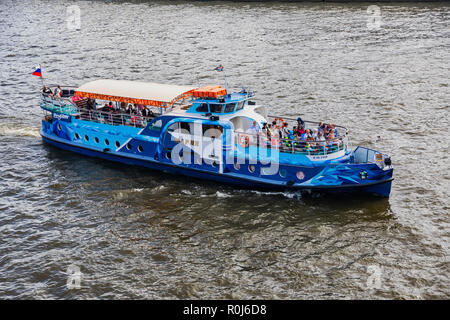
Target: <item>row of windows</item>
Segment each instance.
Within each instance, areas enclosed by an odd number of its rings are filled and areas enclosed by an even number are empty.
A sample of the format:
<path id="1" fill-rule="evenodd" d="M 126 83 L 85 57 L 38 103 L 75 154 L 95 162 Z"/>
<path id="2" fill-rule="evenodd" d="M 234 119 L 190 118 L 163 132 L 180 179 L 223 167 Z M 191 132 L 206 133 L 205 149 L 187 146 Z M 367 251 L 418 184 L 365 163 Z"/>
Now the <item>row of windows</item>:
<path id="1" fill-rule="evenodd" d="M 132 150 L 132 146 L 131 143 L 127 143 L 126 146 L 127 150 Z M 140 145 L 138 145 L 137 149 L 139 152 L 143 152 L 144 151 L 142 146 Z M 109 147 L 110 143 L 108 139 L 105 139 L 104 142 L 105 145 Z M 115 141 L 115 145 L 118 149 L 120 146 L 121 145 L 119 141 Z M 75 138 L 79 140 L 80 139 L 81 139 L 80 135 L 77 133 L 75 133 Z M 85 141 L 89 141 L 89 136 L 85 134 L 84 139 Z M 99 139 L 98 137 L 94 137 L 94 139 L 95 143 L 99 143 Z"/>
<path id="2" fill-rule="evenodd" d="M 281 178 L 286 178 L 287 174 L 287 170 L 283 168 L 279 170 L 279 174 Z M 300 180 L 304 180 L 305 178 L 303 171 L 298 171 L 296 174 L 297 179 Z M 254 173 L 256 170 L 256 169 L 255 165 L 252 165 L 252 164 L 248 166 L 248 170 L 250 173 Z M 234 169 L 238 171 L 239 171 L 241 167 L 239 163 L 234 163 Z M 166 154 L 166 158 L 170 160 L 171 158 L 171 152 L 167 152 Z M 213 167 L 217 167 L 218 163 L 214 162 L 212 164 Z M 266 169 L 267 170 L 269 168 L 262 168 L 262 170 Z M 268 171 L 267 174 L 270 174 Z"/>
<path id="3" fill-rule="evenodd" d="M 197 107 L 196 111 L 199 112 L 223 113 L 229 113 L 233 112 L 236 105 L 236 103 L 221 104 L 209 103 L 202 103 Z M 242 102 L 237 103 L 237 106 L 236 111 L 240 110 L 243 108 L 245 101 L 240 101 Z"/>
<path id="4" fill-rule="evenodd" d="M 283 168 L 279 170 L 279 174 L 281 178 L 286 178 L 287 174 L 287 173 L 286 169 Z M 303 172 L 304 171 L 298 171 L 296 174 L 297 179 L 300 180 L 304 180 L 305 176 Z M 248 166 L 248 170 L 250 173 L 254 173 L 256 169 L 254 165 L 250 165 Z M 234 165 L 234 169 L 236 170 L 240 170 L 240 165 L 239 163 L 235 163 Z M 266 169 L 268 168 L 262 168 L 262 170 Z"/>

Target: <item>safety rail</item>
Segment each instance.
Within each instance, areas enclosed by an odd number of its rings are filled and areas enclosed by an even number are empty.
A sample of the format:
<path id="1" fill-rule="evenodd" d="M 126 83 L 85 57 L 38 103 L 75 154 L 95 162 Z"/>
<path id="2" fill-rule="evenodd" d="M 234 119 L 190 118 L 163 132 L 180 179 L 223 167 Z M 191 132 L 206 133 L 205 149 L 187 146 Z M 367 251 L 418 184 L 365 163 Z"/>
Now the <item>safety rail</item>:
<path id="1" fill-rule="evenodd" d="M 234 134 L 235 143 L 243 147 L 255 146 L 258 148 L 278 148 L 281 152 L 311 155 L 326 155 L 348 149 L 348 139 L 346 135 L 332 139 L 320 141 L 316 140 L 307 141 L 288 139 L 290 138 L 268 137 L 263 133 L 256 135 L 251 133 L 235 131 Z"/>
<path id="2" fill-rule="evenodd" d="M 296 118 L 275 116 L 269 114 L 267 118 L 271 121 L 268 123 L 272 123 L 272 121 L 277 120 L 282 122 L 286 122 L 287 119 L 290 123 L 296 124 L 297 123 L 297 119 Z M 312 129 L 317 128 L 320 124 L 320 122 L 316 121 L 304 120 L 302 121 L 306 124 L 305 125 L 304 129 Z M 333 124 L 334 127 L 340 129 L 344 131 L 341 135 L 343 135 L 343 136 L 348 134 L 348 130 L 346 127 L 338 125 Z M 315 126 L 309 126 L 309 124 L 313 125 Z"/>
<path id="3" fill-rule="evenodd" d="M 156 117 L 152 116 L 147 117 L 131 113 L 121 113 L 117 110 L 103 111 L 98 109 L 97 104 L 95 109 L 82 108 L 78 106 L 72 101 L 70 99 L 58 98 L 48 95 L 42 93 L 41 98 L 42 98 L 41 107 L 46 110 L 52 112 L 56 112 L 73 116 L 78 119 L 102 123 L 117 125 L 125 125 L 137 127 L 144 127 Z"/>

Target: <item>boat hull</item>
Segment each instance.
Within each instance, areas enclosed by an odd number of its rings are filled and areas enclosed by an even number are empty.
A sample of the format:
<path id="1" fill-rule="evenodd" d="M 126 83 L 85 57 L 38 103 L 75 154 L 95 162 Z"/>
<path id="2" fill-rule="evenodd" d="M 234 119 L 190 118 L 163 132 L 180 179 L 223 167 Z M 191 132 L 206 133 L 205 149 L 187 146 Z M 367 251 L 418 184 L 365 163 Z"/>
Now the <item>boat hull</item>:
<path id="1" fill-rule="evenodd" d="M 294 185 L 282 185 L 253 180 L 249 178 L 228 175 L 223 173 L 199 170 L 194 168 L 188 168 L 164 162 L 160 162 L 151 158 L 145 159 L 143 157 L 137 158 L 119 154 L 105 150 L 98 150 L 73 144 L 55 136 L 48 135 L 41 130 L 43 141 L 57 148 L 88 156 L 126 164 L 144 167 L 154 170 L 158 170 L 177 175 L 182 175 L 199 179 L 214 181 L 227 184 L 230 184 L 244 188 L 275 191 L 299 191 L 306 194 L 316 193 L 321 194 L 368 194 L 383 197 L 389 197 L 391 189 L 392 177 L 383 180 L 365 184 L 351 185 L 322 185 L 316 186 L 292 184 Z"/>

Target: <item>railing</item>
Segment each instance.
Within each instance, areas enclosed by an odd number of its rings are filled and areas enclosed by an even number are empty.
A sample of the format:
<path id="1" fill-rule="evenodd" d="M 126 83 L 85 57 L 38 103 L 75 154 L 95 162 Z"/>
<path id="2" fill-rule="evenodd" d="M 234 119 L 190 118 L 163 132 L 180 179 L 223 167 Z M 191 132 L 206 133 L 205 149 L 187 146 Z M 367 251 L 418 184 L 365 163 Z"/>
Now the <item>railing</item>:
<path id="1" fill-rule="evenodd" d="M 99 110 L 97 104 L 95 109 L 83 108 L 79 107 L 69 99 L 59 98 L 44 94 L 42 94 L 42 98 L 41 107 L 49 111 L 56 112 L 69 115 L 74 116 L 78 119 L 90 121 L 115 125 L 125 125 L 137 127 L 144 127 L 156 117 L 152 116 L 147 117 L 132 113 L 122 113 L 118 110 L 105 111 Z"/>
<path id="2" fill-rule="evenodd" d="M 273 137 L 269 137 L 262 133 L 257 135 L 245 132 L 234 131 L 235 143 L 241 145 L 242 147 L 255 146 L 258 148 L 278 148 L 281 152 L 302 154 L 309 155 L 326 155 L 348 149 L 348 139 L 346 135 L 340 136 L 336 138 L 322 141 L 314 140 L 307 141 L 290 139 L 286 137 L 281 139 L 277 136 Z"/>
<path id="3" fill-rule="evenodd" d="M 291 128 L 294 124 L 297 124 L 297 120 L 296 118 L 286 117 L 278 117 L 271 115 L 270 114 L 267 118 L 270 120 L 269 124 L 276 119 L 281 120 L 281 119 L 288 123 L 292 124 Z M 303 120 L 305 124 L 304 130 L 318 128 L 319 124 L 321 123 L 317 121 Z M 338 125 L 333 124 L 334 127 L 340 129 L 343 131 L 342 136 L 346 136 L 348 134 L 348 130 L 346 127 Z"/>
<path id="4" fill-rule="evenodd" d="M 124 113 L 112 112 L 108 112 L 89 109 L 83 109 L 79 108 L 79 112 L 76 116 L 77 119 L 109 124 L 116 125 L 125 125 L 137 127 L 144 127 L 156 117 L 147 117 L 140 115 Z"/>

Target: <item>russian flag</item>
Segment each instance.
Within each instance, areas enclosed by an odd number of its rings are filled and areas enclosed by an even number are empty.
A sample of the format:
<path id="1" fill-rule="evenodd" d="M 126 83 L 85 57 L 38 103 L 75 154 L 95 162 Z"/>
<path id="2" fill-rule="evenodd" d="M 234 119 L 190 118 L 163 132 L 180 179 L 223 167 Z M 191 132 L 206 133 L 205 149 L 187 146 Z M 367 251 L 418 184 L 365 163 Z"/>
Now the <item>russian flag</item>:
<path id="1" fill-rule="evenodd" d="M 41 69 L 40 65 L 38 65 L 35 70 L 32 74 L 33 75 L 37 76 L 42 77 Z"/>

